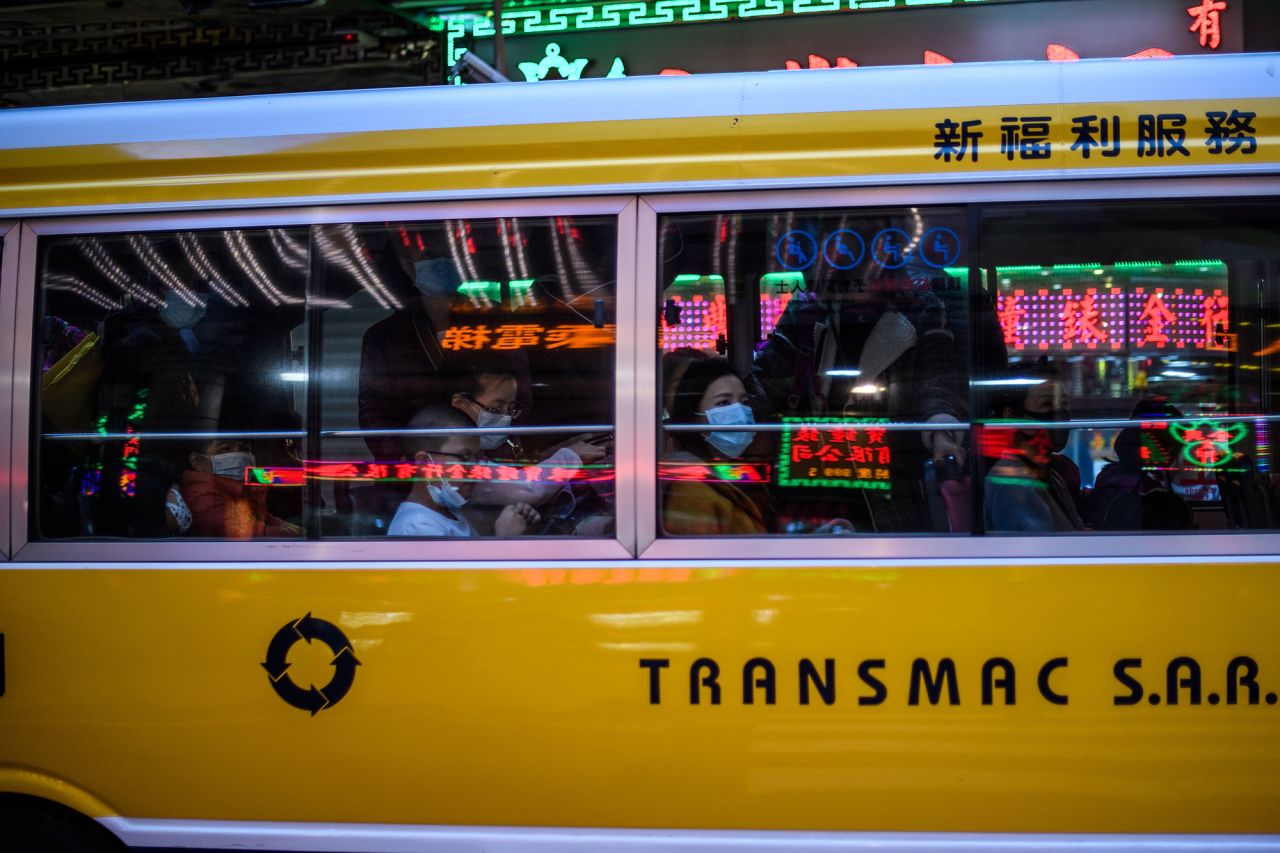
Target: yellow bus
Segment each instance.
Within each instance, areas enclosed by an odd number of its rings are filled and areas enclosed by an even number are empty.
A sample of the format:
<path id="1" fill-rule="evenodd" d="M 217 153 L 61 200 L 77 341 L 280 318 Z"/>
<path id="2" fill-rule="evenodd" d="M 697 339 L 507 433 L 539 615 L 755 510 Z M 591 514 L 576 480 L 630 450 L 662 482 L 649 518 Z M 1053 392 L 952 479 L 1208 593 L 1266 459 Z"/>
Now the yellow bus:
<path id="1" fill-rule="evenodd" d="M 0 461 L 0 848 L 26 850 L 177 848 L 333 851 L 831 850 L 1280 849 L 1279 473 L 1270 435 L 1280 417 L 1280 85 L 1275 54 L 1161 60 L 1010 63 L 513 84 L 18 110 L 1 113 L 0 421 L 10 425 Z"/>

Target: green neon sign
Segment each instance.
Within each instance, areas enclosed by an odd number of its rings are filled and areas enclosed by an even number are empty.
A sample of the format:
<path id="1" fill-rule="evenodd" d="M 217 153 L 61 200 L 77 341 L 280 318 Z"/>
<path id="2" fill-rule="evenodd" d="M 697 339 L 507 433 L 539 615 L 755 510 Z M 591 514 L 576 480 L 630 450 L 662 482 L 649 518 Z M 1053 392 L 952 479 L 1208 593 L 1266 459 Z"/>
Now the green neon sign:
<path id="1" fill-rule="evenodd" d="M 549 35 L 571 32 L 779 17 L 793 15 L 846 13 L 1033 1 L 1029 0 L 633 0 L 626 2 L 510 6 L 502 10 L 501 25 L 504 36 Z M 428 0 L 408 0 L 393 4 L 398 13 L 411 15 L 421 26 L 446 32 L 446 65 L 452 67 L 468 49 L 462 43 L 465 38 L 486 39 L 497 35 L 491 11 L 479 16 L 474 11 L 457 14 L 434 14 L 425 10 L 436 4 Z M 424 9 L 416 15 L 414 9 Z"/>

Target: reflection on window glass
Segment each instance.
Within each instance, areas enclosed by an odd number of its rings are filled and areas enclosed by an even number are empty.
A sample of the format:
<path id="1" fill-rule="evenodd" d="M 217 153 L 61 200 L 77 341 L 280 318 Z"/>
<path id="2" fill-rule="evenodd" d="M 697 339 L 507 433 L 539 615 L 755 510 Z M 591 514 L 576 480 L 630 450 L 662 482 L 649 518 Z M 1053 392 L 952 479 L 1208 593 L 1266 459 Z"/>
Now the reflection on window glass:
<path id="1" fill-rule="evenodd" d="M 917 533 L 967 531 L 970 525 L 969 487 L 965 472 L 965 437 L 969 423 L 967 349 L 1004 352 L 994 304 L 980 298 L 983 311 L 970 330 L 967 241 L 962 210 L 901 208 L 882 210 L 777 212 L 664 217 L 660 226 L 661 303 L 658 307 L 662 372 L 663 434 L 659 470 L 662 530 L 665 535 Z"/>
<path id="2" fill-rule="evenodd" d="M 321 446 L 309 474 L 320 486 L 322 534 L 336 537 L 613 536 L 613 400 L 616 328 L 616 226 L 611 218 L 553 217 L 318 227 L 314 241 L 321 260 L 316 302 L 321 341 Z"/>
<path id="3" fill-rule="evenodd" d="M 984 526 L 990 532 L 1172 531 L 1268 528 L 1276 525 L 1276 480 L 1269 436 L 1276 411 L 1271 379 L 1277 345 L 1276 300 L 1268 285 L 1276 279 L 1280 237 L 1274 205 L 1168 203 L 1159 205 L 1092 205 L 991 209 L 983 216 L 983 276 L 996 302 L 1009 364 L 979 357 L 980 376 L 975 382 L 987 426 L 981 433 Z M 1022 422 L 1018 427 L 998 427 L 1000 420 Z"/>
<path id="4" fill-rule="evenodd" d="M 72 237 L 41 240 L 36 406 L 39 429 L 34 455 L 37 502 L 32 515 L 33 538 L 118 537 L 128 538 L 195 537 L 240 539 L 301 536 L 303 514 L 302 489 L 266 489 L 255 485 L 255 471 L 298 468 L 302 460 L 306 330 L 304 312 L 308 264 L 307 232 L 295 229 L 233 230 Z"/>

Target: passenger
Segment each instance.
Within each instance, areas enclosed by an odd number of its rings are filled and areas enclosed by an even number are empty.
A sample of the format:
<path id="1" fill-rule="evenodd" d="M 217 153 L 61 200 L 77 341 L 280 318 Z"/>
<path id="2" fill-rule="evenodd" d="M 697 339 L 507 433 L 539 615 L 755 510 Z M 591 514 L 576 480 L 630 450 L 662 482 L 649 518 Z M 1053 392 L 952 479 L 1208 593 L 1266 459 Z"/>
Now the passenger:
<path id="1" fill-rule="evenodd" d="M 1116 458 L 1101 470 L 1086 501 L 1085 519 L 1094 529 L 1117 530 L 1186 530 L 1195 527 L 1192 511 L 1183 499 L 1174 491 L 1167 469 L 1175 467 L 1178 454 L 1166 429 L 1127 427 L 1117 435 L 1114 445 Z M 1173 420 L 1183 416 L 1177 408 L 1165 402 L 1141 399 L 1129 414 L 1129 419 Z M 1151 449 L 1166 459 L 1144 461 L 1142 451 L 1144 436 L 1151 442 Z M 1167 470 L 1147 470 L 1148 466 L 1161 466 Z"/>
<path id="2" fill-rule="evenodd" d="M 477 533 L 461 512 L 476 485 L 470 482 L 452 482 L 446 477 L 430 481 L 419 478 L 415 481 L 407 499 L 400 504 L 387 532 L 391 536 L 442 537 L 472 537 Z M 480 456 L 479 436 L 464 431 L 445 435 L 407 436 L 402 441 L 405 458 L 417 464 L 473 465 Z M 538 512 L 525 502 L 505 506 L 494 522 L 494 534 L 500 537 L 516 537 L 526 533 L 541 520 Z M 455 408 L 437 405 L 423 408 L 409 422 L 408 427 L 414 429 L 468 429 L 474 424 Z"/>
<path id="3" fill-rule="evenodd" d="M 1042 532 L 1083 530 L 1083 525 L 1076 507 L 1076 496 L 1068 482 L 1074 464 L 1056 452 L 1065 446 L 1070 430 L 1035 427 L 1023 429 L 1001 429 L 995 435 L 1008 435 L 1008 444 L 985 477 L 984 512 L 986 530 L 993 532 Z M 995 417 L 1010 420 L 1033 421 L 1065 421 L 1069 419 L 1066 393 L 1061 383 L 1042 371 L 1034 375 L 1018 377 L 1035 383 L 1007 386 L 1009 390 L 995 396 L 991 409 Z"/>
<path id="4" fill-rule="evenodd" d="M 478 427 L 508 427 L 525 412 L 518 403 L 519 378 L 514 369 L 498 360 L 472 360 L 454 374 L 450 404 Z M 481 532 L 493 524 L 495 512 L 486 512 L 484 508 L 524 504 L 540 507 L 571 486 L 562 481 L 553 479 L 540 482 L 496 481 L 477 483 L 470 496 L 467 517 Z M 596 438 L 580 435 L 552 448 L 551 452 L 536 463 L 545 469 L 581 469 L 584 464 L 598 463 L 608 457 L 609 436 Z M 479 436 L 480 458 L 524 463 L 527 459 L 518 439 L 511 434 L 488 434 Z M 578 509 L 579 501 L 574 500 L 574 510 Z M 596 510 L 609 507 L 597 505 Z"/>
<path id="5" fill-rule="evenodd" d="M 190 468 L 182 474 L 180 486 L 180 501 L 174 501 L 171 489 L 166 516 L 170 523 L 186 521 L 192 536 L 231 539 L 300 536 L 302 531 L 298 526 L 271 515 L 266 510 L 266 491 L 261 487 L 245 485 L 245 469 L 255 465 L 250 444 L 244 440 L 219 438 L 210 441 L 188 456 Z M 184 511 L 189 515 L 189 519 L 181 518 Z"/>
<path id="6" fill-rule="evenodd" d="M 946 426 L 969 420 L 965 350 L 973 348 L 979 364 L 1002 367 L 1006 360 L 995 304 L 980 292 L 972 305 L 939 271 L 918 266 L 894 270 L 875 266 L 862 273 L 826 280 L 819 291 L 794 293 L 773 333 L 756 355 L 748 382 L 753 406 L 770 416 L 808 416 L 881 417 L 893 422 L 938 424 L 937 430 L 891 431 L 886 440 L 894 458 L 888 490 L 865 493 L 840 511 L 853 515 L 858 528 L 878 532 L 918 532 L 933 528 L 926 501 L 916 486 L 923 479 L 928 459 L 965 466 L 965 431 Z"/>
<path id="7" fill-rule="evenodd" d="M 457 268 L 446 258 L 427 258 L 425 252 L 412 251 L 393 239 L 401 265 L 414 282 L 419 295 L 408 307 L 371 326 L 366 332 L 362 342 L 358 399 L 358 424 L 365 430 L 402 429 L 414 413 L 438 399 L 442 390 L 440 380 L 446 358 L 441 339 L 450 322 L 454 297 L 461 283 Z M 386 461 L 397 458 L 401 442 L 394 436 L 367 436 L 365 440 L 375 460 Z"/>
<path id="8" fill-rule="evenodd" d="M 727 481 L 681 481 L 670 482 L 664 491 L 663 524 L 668 534 L 693 536 L 732 535 L 757 535 L 769 532 L 765 511 L 738 487 Z M 742 425 L 754 423 L 754 414 L 747 404 L 747 392 L 742 379 L 724 358 L 690 361 L 681 376 L 672 399 L 671 423 L 703 423 L 711 425 Z M 692 463 L 740 459 L 751 445 L 755 433 L 747 431 L 671 432 L 677 451 L 666 455 L 666 461 L 684 461 Z"/>
<path id="9" fill-rule="evenodd" d="M 679 383 L 690 364 L 708 359 L 708 355 L 702 351 L 691 347 L 681 347 L 665 354 L 662 359 L 662 393 L 663 411 L 662 415 L 664 423 L 669 421 L 674 407 L 674 397 Z M 663 453 L 674 453 L 680 449 L 675 439 L 676 433 L 666 433 L 664 437 Z"/>

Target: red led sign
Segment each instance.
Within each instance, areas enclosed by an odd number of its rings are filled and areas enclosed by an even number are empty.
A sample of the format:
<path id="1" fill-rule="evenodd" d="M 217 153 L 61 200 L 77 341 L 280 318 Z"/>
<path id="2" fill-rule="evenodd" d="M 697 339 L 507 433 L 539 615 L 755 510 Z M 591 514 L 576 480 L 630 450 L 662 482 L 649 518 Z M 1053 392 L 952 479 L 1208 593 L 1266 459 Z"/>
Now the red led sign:
<path id="1" fill-rule="evenodd" d="M 658 474 L 659 481 L 678 482 L 721 482 L 744 483 L 768 483 L 771 478 L 771 468 L 768 464 L 746 463 L 709 463 L 665 462 L 660 460 Z"/>
<path id="2" fill-rule="evenodd" d="M 1230 349 L 1228 297 L 1221 290 L 1102 287 L 1029 290 L 1015 289 L 997 295 L 997 310 L 1006 345 L 1015 351 L 1032 350 L 1078 351 L 1083 350 L 1166 349 L 1222 351 Z"/>
<path id="3" fill-rule="evenodd" d="M 527 483 L 610 482 L 615 478 L 612 467 L 586 466 L 575 468 L 534 464 L 521 466 L 491 462 L 447 465 L 434 463 L 334 462 L 306 461 L 303 468 L 246 468 L 245 482 L 252 485 L 299 486 L 307 479 L 371 482 L 402 482 L 448 480 L 455 482 L 523 482 Z"/>

